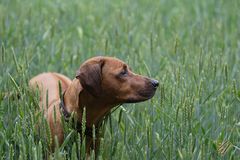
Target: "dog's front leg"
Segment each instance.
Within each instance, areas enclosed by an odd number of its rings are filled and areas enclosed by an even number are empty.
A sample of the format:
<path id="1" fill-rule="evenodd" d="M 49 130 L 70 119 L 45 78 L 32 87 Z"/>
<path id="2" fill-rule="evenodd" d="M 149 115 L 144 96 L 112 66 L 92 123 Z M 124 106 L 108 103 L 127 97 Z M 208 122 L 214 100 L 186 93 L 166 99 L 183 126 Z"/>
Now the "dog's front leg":
<path id="1" fill-rule="evenodd" d="M 94 155 L 96 160 L 99 152 L 100 142 L 100 138 L 101 138 L 98 133 L 95 138 L 96 139 L 92 139 L 94 138 L 86 135 L 86 151 L 87 157 L 90 157 L 92 151 L 93 152 L 94 150 Z"/>

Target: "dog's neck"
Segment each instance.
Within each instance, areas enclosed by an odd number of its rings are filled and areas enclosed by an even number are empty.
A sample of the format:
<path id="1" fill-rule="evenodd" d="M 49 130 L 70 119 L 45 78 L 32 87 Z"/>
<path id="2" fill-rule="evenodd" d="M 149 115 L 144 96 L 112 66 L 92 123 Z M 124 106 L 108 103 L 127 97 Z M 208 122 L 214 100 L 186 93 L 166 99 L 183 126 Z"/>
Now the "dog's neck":
<path id="1" fill-rule="evenodd" d="M 79 122 L 83 121 L 82 120 L 83 109 L 85 106 L 86 110 L 86 124 L 88 127 L 92 127 L 93 123 L 96 127 L 98 125 L 100 121 L 102 121 L 104 116 L 109 113 L 111 109 L 114 105 L 112 105 L 105 103 L 99 98 L 94 97 L 85 90 L 82 87 L 78 79 L 74 79 L 71 84 L 66 91 L 63 98 L 64 98 L 65 106 L 68 113 L 70 113 L 75 112 L 76 114 L 75 115 Z"/>

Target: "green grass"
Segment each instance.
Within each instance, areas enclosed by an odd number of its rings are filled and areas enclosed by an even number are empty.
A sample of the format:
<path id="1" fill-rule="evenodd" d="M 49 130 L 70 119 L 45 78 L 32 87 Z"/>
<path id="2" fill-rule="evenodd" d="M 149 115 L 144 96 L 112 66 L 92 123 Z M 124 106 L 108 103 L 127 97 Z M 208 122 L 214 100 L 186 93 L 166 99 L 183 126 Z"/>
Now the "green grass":
<path id="1" fill-rule="evenodd" d="M 49 71 L 56 71 L 73 78 L 76 71 L 82 62 L 93 56 L 100 55 L 115 56 L 127 62 L 135 72 L 156 78 L 160 81 L 160 86 L 154 98 L 146 102 L 137 104 L 127 104 L 112 114 L 109 122 L 107 122 L 99 159 L 198 159 L 240 159 L 240 129 L 240 16 L 239 12 L 240 6 L 240 0 L 160 0 L 150 1 L 144 0 L 136 1 L 130 0 L 116 1 L 106 0 L 102 1 L 74 0 L 69 1 L 59 0 L 0 0 L 0 92 L 0 158 L 5 159 L 42 159 L 48 152 L 48 132 L 47 128 L 39 135 L 34 127 L 37 123 L 37 116 L 34 112 L 37 108 L 37 98 L 30 93 L 28 87 L 28 80 L 39 73 Z M 54 153 L 55 159 L 76 158 L 84 148 L 80 149 L 80 140 L 75 132 L 67 127 L 65 146 Z"/>

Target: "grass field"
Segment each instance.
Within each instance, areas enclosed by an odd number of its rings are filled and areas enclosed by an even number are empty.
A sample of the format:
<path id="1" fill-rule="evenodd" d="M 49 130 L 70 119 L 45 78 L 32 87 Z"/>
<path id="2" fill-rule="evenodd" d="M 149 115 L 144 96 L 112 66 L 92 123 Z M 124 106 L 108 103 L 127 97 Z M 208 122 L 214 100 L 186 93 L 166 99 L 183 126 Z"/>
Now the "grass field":
<path id="1" fill-rule="evenodd" d="M 39 137 L 34 127 L 37 123 L 35 111 L 37 107 L 37 98 L 29 92 L 28 81 L 32 76 L 42 72 L 51 71 L 59 72 L 73 78 L 76 71 L 82 62 L 93 56 L 100 55 L 115 56 L 127 62 L 135 72 L 152 77 L 160 81 L 160 86 L 154 98 L 147 102 L 136 104 L 125 104 L 114 112 L 106 123 L 105 136 L 102 140 L 100 159 L 138 159 L 170 159 L 200 159 L 240 159 L 240 116 L 240 0 L 141 0 L 137 1 L 129 0 L 118 1 L 108 0 L 99 1 L 79 0 L 52 0 L 0 0 L 0 94 L 0 159 L 43 159 L 48 152 L 48 134 L 47 130 Z M 67 138 L 63 146 L 57 150 L 51 157 L 57 159 L 77 159 L 84 149 L 77 134 L 69 128 L 66 134 Z"/>

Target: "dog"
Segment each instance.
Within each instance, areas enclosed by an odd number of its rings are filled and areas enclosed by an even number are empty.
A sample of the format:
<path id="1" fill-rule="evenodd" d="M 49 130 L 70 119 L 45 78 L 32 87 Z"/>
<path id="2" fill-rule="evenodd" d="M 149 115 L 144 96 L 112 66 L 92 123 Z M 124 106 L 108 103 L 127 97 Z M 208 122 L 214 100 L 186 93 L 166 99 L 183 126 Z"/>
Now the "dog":
<path id="1" fill-rule="evenodd" d="M 40 98 L 39 105 L 45 116 L 50 127 L 51 134 L 52 138 L 57 137 L 58 144 L 61 145 L 64 140 L 64 132 L 62 124 L 62 118 L 68 122 L 70 117 L 74 112 L 74 117 L 77 121 L 77 129 L 82 135 L 81 124 L 83 116 L 83 111 L 85 106 L 86 120 L 86 131 L 84 132 L 86 139 L 86 152 L 89 156 L 91 150 L 93 149 L 97 150 L 99 146 L 99 133 L 98 131 L 104 117 L 110 112 L 112 108 L 120 104 L 141 102 L 149 99 L 153 97 L 157 88 L 158 88 L 159 82 L 153 79 L 133 73 L 128 65 L 117 58 L 100 56 L 91 58 L 83 63 L 77 71 L 76 76 L 72 81 L 66 76 L 56 73 L 42 73 L 32 78 L 29 83 L 31 88 L 40 90 Z M 94 143 L 92 133 L 93 125 L 95 126 L 96 136 L 95 142 Z M 59 93 L 59 81 L 62 89 L 62 97 Z M 51 141 L 51 148 L 55 148 L 55 143 Z"/>

